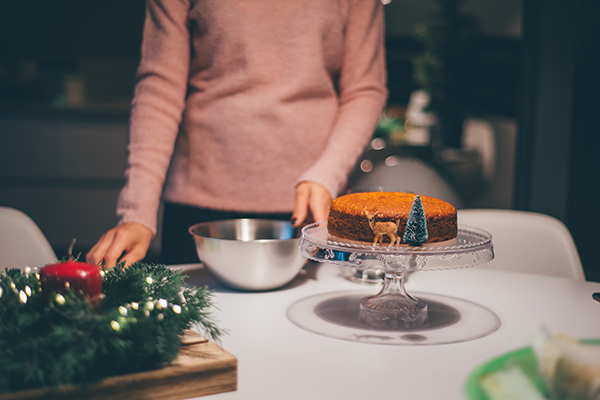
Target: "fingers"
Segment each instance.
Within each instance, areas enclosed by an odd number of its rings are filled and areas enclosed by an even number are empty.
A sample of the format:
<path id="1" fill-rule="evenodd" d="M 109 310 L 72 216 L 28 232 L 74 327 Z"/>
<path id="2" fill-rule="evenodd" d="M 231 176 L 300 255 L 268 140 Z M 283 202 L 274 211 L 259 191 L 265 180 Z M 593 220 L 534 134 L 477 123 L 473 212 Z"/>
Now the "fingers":
<path id="1" fill-rule="evenodd" d="M 115 230 L 111 229 L 104 234 L 100 239 L 90 250 L 86 255 L 86 262 L 97 265 L 104 261 L 105 255 L 107 251 L 110 247 L 113 241 L 114 235 L 114 231 Z"/>
<path id="2" fill-rule="evenodd" d="M 291 221 L 293 227 L 298 227 L 306 220 L 308 212 L 308 207 L 310 192 L 310 186 L 306 185 L 306 182 L 302 182 L 297 186 L 296 190 L 295 205 Z"/>
<path id="3" fill-rule="evenodd" d="M 327 190 L 319 186 L 321 190 L 317 189 L 313 191 L 313 193 L 310 198 L 309 205 L 310 211 L 312 215 L 315 222 L 326 221 L 328 217 L 329 207 L 331 202 L 331 198 Z"/>
<path id="4" fill-rule="evenodd" d="M 140 246 L 137 246 L 130 251 L 124 254 L 121 258 L 122 261 L 125 261 L 125 267 L 132 265 L 132 264 L 141 260 L 146 256 L 147 250 Z"/>
<path id="5" fill-rule="evenodd" d="M 328 191 L 322 186 L 313 182 L 301 182 L 296 189 L 296 200 L 295 207 L 292 218 L 292 226 L 297 227 L 308 221 L 309 213 L 312 217 L 313 221 L 318 222 L 327 220 L 328 212 L 331 201 L 331 197 Z"/>
<path id="6" fill-rule="evenodd" d="M 102 236 L 98 243 L 90 250 L 86 256 L 87 262 L 97 264 L 103 261 L 106 267 L 112 267 L 116 265 L 120 259 L 126 261 L 124 266 L 128 266 L 144 258 L 150 245 L 153 235 L 152 231 L 146 226 L 136 223 L 127 223 L 118 226 L 110 230 Z"/>

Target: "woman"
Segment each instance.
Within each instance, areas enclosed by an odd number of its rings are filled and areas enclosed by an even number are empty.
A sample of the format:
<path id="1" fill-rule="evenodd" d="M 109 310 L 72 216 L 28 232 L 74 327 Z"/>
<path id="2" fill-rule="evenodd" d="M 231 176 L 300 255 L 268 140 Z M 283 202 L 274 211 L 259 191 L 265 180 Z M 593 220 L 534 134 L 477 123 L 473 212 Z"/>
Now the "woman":
<path id="1" fill-rule="evenodd" d="M 127 265 L 143 259 L 157 228 L 157 216 L 161 195 L 165 203 L 163 222 L 163 262 L 170 264 L 198 260 L 179 256 L 194 249 L 187 227 L 203 220 L 245 216 L 254 217 L 291 218 L 294 226 L 326 219 L 329 204 L 345 184 L 348 175 L 371 137 L 387 97 L 384 55 L 383 9 L 379 0 L 218 1 L 202 0 L 148 0 L 141 56 L 132 108 L 125 187 L 120 194 L 117 209 L 119 225 L 105 233 L 87 255 L 87 262 L 112 264 L 125 259 Z"/>

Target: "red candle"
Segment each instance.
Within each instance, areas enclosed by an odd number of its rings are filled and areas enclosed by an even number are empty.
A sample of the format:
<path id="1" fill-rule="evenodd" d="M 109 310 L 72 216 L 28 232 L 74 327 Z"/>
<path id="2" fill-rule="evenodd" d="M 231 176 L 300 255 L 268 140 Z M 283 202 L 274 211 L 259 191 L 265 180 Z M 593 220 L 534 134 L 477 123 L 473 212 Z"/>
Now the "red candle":
<path id="1" fill-rule="evenodd" d="M 68 291 L 73 291 L 77 294 L 86 297 L 95 306 L 100 304 L 102 297 L 102 281 L 101 268 L 95 265 L 74 261 L 68 261 L 46 266 L 40 270 L 40 281 L 43 295 L 47 296 L 51 293 L 65 293 Z"/>

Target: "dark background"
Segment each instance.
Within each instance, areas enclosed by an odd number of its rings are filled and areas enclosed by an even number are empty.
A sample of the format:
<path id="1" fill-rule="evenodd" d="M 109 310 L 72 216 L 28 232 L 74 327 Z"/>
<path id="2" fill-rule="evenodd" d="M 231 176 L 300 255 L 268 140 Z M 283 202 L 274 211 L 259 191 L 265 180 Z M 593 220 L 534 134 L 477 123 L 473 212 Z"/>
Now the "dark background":
<path id="1" fill-rule="evenodd" d="M 514 118 L 518 124 L 513 208 L 547 213 L 560 219 L 569 227 L 578 246 L 588 279 L 600 281 L 600 262 L 595 252 L 600 223 L 599 207 L 600 175 L 598 118 L 600 85 L 599 73 L 600 6 L 596 0 L 522 0 L 514 12 L 515 2 L 472 0 L 474 10 L 478 11 L 489 28 L 484 41 L 486 62 L 476 77 L 487 89 L 479 100 L 480 113 Z M 126 121 L 133 87 L 133 75 L 138 61 L 145 2 L 138 0 L 104 0 L 100 2 L 34 0 L 26 2 L 3 2 L 0 6 L 0 114 L 6 116 L 25 115 L 33 109 L 55 120 L 67 117 L 85 119 L 88 112 L 108 123 Z M 415 15 L 414 25 L 420 23 L 426 14 L 421 4 L 431 6 L 431 1 L 395 1 L 386 7 L 387 49 L 390 95 L 390 104 L 405 105 L 411 91 L 418 87 L 412 78 L 411 58 L 421 50 L 412 32 L 410 16 Z M 82 74 L 93 78 L 86 81 L 91 106 L 74 116 L 60 112 L 70 105 L 67 100 L 57 94 L 58 76 Z M 120 178 L 96 182 L 118 191 Z M 7 178 L 5 173 L 0 186 L 18 185 L 18 178 Z M 502 26 L 515 19 L 519 21 L 519 28 Z M 502 16 L 501 21 L 492 27 L 494 14 Z M 510 4 L 512 15 L 499 15 Z M 402 30 L 396 25 L 402 19 Z"/>

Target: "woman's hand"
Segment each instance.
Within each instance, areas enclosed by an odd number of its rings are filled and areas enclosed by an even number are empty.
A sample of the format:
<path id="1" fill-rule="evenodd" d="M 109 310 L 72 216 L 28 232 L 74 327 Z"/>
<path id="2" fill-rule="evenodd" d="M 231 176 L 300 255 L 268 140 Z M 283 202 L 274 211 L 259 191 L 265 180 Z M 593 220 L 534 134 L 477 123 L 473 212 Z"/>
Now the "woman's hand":
<path id="1" fill-rule="evenodd" d="M 137 223 L 125 223 L 107 231 L 86 255 L 86 262 L 97 265 L 103 261 L 106 267 L 112 267 L 116 265 L 119 260 L 126 260 L 125 266 L 128 266 L 144 258 L 148 250 L 153 237 L 153 232 L 147 226 Z"/>
<path id="2" fill-rule="evenodd" d="M 295 206 L 292 218 L 292 226 L 298 227 L 305 223 L 326 221 L 328 216 L 329 207 L 332 200 L 328 191 L 322 186 L 313 182 L 301 182 L 296 188 Z"/>

